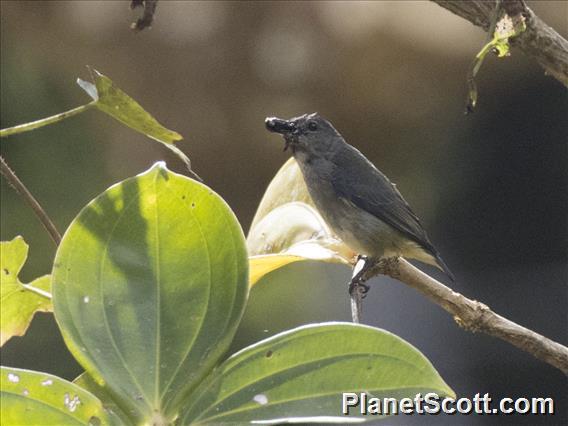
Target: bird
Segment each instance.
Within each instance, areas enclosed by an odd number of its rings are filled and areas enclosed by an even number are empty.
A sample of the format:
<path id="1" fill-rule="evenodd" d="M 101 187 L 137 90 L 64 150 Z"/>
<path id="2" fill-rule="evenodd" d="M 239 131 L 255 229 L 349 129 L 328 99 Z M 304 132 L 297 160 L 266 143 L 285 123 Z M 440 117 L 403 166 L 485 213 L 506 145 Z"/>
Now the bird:
<path id="1" fill-rule="evenodd" d="M 264 121 L 268 131 L 282 135 L 285 142 L 284 151 L 290 149 L 299 166 L 310 195 L 318 211 L 334 233 L 368 265 L 383 258 L 398 257 L 410 258 L 438 267 L 454 282 L 454 276 L 430 240 L 419 219 L 393 183 L 357 149 L 348 143 L 329 121 L 317 113 L 311 113 L 288 119 L 268 117 Z M 368 286 L 363 285 L 364 291 L 368 291 Z M 354 290 L 351 282 L 350 293 Z"/>

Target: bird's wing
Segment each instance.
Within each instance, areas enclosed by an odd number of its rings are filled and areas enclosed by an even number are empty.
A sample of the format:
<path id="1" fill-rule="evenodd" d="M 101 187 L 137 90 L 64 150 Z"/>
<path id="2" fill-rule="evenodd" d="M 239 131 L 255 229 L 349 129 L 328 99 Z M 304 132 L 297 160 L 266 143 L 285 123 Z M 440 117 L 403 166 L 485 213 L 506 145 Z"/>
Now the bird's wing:
<path id="1" fill-rule="evenodd" d="M 335 155 L 333 160 L 337 168 L 332 177 L 332 184 L 337 194 L 363 210 L 375 216 L 421 246 L 437 258 L 437 252 L 429 240 L 418 218 L 396 188 L 394 184 L 371 163 L 356 149 L 348 145 Z"/>

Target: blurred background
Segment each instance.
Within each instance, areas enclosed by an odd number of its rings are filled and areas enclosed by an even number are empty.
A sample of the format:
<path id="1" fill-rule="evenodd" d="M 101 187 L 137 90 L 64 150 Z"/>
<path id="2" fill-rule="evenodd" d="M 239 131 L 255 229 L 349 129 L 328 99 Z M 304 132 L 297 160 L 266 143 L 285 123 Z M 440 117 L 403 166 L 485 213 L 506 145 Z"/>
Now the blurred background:
<path id="1" fill-rule="evenodd" d="M 128 1 L 35 2 L 1 1 L 1 128 L 9 127 L 58 113 L 90 101 L 75 83 L 76 77 L 88 78 L 87 64 L 107 75 L 165 125 L 185 136 L 178 146 L 191 157 L 194 170 L 232 206 L 246 233 L 266 186 L 290 153 L 282 153 L 282 140 L 264 131 L 264 117 L 272 115 L 287 117 L 316 111 L 330 119 L 342 134 L 392 179 L 413 207 L 458 281 L 451 287 L 469 297 L 485 302 L 499 314 L 567 345 L 568 215 L 568 98 L 566 89 L 516 49 L 504 61 L 489 56 L 478 75 L 479 99 L 476 113 L 464 117 L 465 78 L 469 63 L 487 40 L 484 31 L 430 2 L 159 2 L 153 28 L 134 34 L 129 27 L 140 13 L 130 11 Z M 493 397 L 555 397 L 556 416 L 439 416 L 390 419 L 382 424 L 567 424 L 567 379 L 561 372 L 499 340 L 461 330 L 447 313 L 413 290 L 388 278 L 376 278 L 364 306 L 364 322 L 390 331 L 406 339 L 425 354 L 460 397 L 488 393 Z M 169 151 L 94 109 L 58 124 L 1 140 L 1 153 L 63 231 L 85 203 L 114 183 L 145 170 L 154 162 L 165 158 L 170 168 L 184 174 L 184 166 Z M 351 319 L 346 284 L 351 272 L 346 267 L 303 262 L 270 274 L 252 290 L 249 305 L 233 349 L 303 323 Z M 63 345 L 51 314 L 37 314 L 26 337 L 11 339 L 1 350 L 2 364 L 50 372 L 72 379 L 82 371 Z M 1 240 L 21 234 L 30 245 L 30 256 L 21 275 L 25 283 L 49 271 L 56 249 L 31 211 L 2 178 L 1 185 Z M 538 16 L 567 37 L 567 2 L 528 1 Z M 419 266 L 443 280 L 447 279 L 428 266 Z"/>

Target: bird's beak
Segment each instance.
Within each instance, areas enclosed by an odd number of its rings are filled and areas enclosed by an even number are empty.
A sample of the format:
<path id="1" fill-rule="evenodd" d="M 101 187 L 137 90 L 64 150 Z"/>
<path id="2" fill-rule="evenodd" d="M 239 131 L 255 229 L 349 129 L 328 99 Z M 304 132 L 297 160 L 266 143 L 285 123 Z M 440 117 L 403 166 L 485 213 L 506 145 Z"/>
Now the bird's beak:
<path id="1" fill-rule="evenodd" d="M 286 151 L 291 141 L 289 137 L 296 128 L 296 126 L 294 122 L 290 120 L 286 120 L 275 117 L 267 117 L 265 121 L 266 128 L 271 132 L 278 133 L 283 135 L 285 139 L 285 144 L 284 151 Z"/>
<path id="2" fill-rule="evenodd" d="M 266 128 L 270 131 L 275 133 L 284 134 L 290 133 L 295 129 L 295 125 L 293 121 L 286 120 L 275 117 L 268 117 L 265 121 Z"/>

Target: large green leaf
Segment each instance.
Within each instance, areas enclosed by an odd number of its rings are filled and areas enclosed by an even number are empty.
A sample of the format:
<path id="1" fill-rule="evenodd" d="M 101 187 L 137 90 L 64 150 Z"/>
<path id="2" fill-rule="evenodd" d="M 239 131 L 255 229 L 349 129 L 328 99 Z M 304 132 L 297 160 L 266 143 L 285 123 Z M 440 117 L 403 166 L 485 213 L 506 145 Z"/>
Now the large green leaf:
<path id="1" fill-rule="evenodd" d="M 306 260 L 315 260 L 333 263 L 349 264 L 354 262 L 356 254 L 334 235 L 317 210 L 309 194 L 297 162 L 292 158 L 282 166 L 269 185 L 259 205 L 247 237 L 247 246 L 250 257 L 250 285 L 254 285 L 265 275 L 290 263 Z"/>
<path id="2" fill-rule="evenodd" d="M 193 397 L 183 413 L 182 424 L 241 424 L 251 422 L 258 424 L 266 423 L 331 422 L 342 423 L 374 420 L 378 416 L 361 416 L 359 410 L 353 410 L 348 417 L 342 414 L 342 392 L 366 392 L 369 396 L 381 398 L 413 398 L 419 393 L 434 392 L 441 396 L 454 396 L 453 392 L 443 380 L 428 360 L 415 348 L 401 339 L 385 331 L 371 327 L 347 323 L 328 323 L 302 327 L 279 334 L 243 350 L 228 359 L 194 392 Z"/>
<path id="3" fill-rule="evenodd" d="M 193 388 L 216 363 L 228 347 L 241 317 L 248 291 L 248 262 L 242 230 L 230 209 L 220 197 L 207 187 L 186 177 L 170 172 L 163 163 L 158 163 L 147 172 L 114 185 L 86 206 L 68 228 L 57 251 L 53 274 L 54 312 L 68 347 L 92 377 L 111 391 L 126 412 L 134 412 L 139 422 L 157 422 L 173 418 L 184 395 Z"/>
<path id="4" fill-rule="evenodd" d="M 49 374 L 26 370 L 4 367 L 0 367 L 1 381 L 2 426 L 39 425 L 65 426 L 70 425 L 100 425 L 117 424 L 117 418 L 106 412 L 98 399 L 90 393 L 70 382 Z"/>
<path id="5" fill-rule="evenodd" d="M 111 394 L 108 388 L 99 384 L 87 373 L 83 373 L 72 381 L 74 384 L 88 391 L 99 399 L 104 409 L 118 418 L 121 424 L 125 426 L 135 424 L 136 412 L 128 413 L 124 412 L 123 408 L 117 404 L 116 397 Z"/>
<path id="6" fill-rule="evenodd" d="M 46 312 L 52 311 L 52 307 L 50 290 L 51 284 L 51 275 L 46 275 L 36 279 L 29 284 L 24 284 L 19 280 L 18 276 L 27 258 L 29 247 L 21 236 L 17 236 L 11 241 L 4 241 L 0 243 L 0 299 L 1 303 L 0 318 L 0 347 L 13 336 L 20 336 L 25 333 L 35 313 L 39 311 Z"/>

